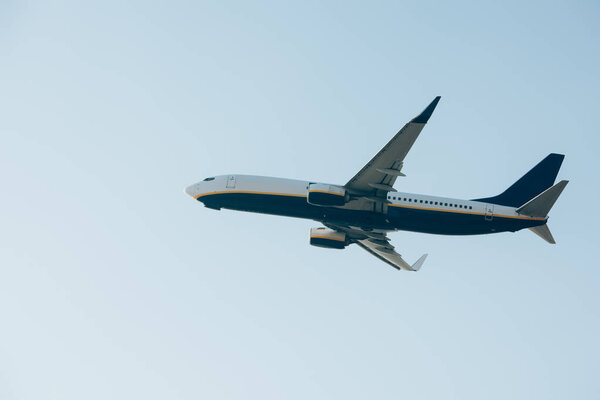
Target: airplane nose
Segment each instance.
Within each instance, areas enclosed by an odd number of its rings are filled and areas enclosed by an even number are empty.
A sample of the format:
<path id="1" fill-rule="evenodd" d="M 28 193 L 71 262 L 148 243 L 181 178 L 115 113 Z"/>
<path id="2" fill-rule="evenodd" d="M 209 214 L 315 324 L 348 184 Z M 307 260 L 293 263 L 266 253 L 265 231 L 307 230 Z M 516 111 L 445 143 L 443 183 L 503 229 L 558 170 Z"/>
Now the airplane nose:
<path id="1" fill-rule="evenodd" d="M 203 201 L 202 195 L 209 193 L 215 189 L 215 177 L 211 177 L 203 180 L 204 181 L 197 182 L 185 188 L 184 192 L 191 197 L 198 200 Z"/>
<path id="2" fill-rule="evenodd" d="M 198 190 L 197 189 L 197 184 L 193 184 L 185 188 L 184 191 L 186 194 L 193 198 L 196 198 Z"/>

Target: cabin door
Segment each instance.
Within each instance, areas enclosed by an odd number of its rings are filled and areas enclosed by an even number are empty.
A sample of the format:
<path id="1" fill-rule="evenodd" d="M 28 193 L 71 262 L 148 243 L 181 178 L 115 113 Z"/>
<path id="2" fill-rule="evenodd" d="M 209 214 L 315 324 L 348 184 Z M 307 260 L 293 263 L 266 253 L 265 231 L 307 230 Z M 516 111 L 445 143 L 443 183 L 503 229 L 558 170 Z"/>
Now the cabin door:
<path id="1" fill-rule="evenodd" d="M 227 181 L 226 188 L 235 188 L 235 182 L 236 184 L 235 176 L 231 175 L 229 177 L 228 175 Z"/>
<path id="2" fill-rule="evenodd" d="M 493 217 L 494 209 L 494 205 L 492 204 L 486 204 L 485 219 L 487 221 L 492 221 Z"/>

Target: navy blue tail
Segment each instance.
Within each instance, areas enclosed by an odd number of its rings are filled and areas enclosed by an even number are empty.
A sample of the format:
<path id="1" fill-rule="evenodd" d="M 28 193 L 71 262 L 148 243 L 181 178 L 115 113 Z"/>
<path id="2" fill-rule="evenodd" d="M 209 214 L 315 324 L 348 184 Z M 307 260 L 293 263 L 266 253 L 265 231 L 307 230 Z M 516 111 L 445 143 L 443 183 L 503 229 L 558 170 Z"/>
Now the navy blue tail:
<path id="1" fill-rule="evenodd" d="M 477 201 L 513 207 L 519 207 L 553 185 L 564 158 L 564 155 L 552 153 L 545 158 L 505 191 L 499 195 L 487 198 L 473 199 Z"/>

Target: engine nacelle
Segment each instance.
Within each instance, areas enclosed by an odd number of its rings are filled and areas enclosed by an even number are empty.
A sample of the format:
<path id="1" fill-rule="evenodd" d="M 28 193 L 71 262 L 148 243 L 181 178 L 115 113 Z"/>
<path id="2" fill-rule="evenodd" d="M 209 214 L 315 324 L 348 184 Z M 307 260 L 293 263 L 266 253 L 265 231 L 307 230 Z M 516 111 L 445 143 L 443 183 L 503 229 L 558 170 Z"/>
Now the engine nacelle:
<path id="1" fill-rule="evenodd" d="M 314 246 L 322 247 L 326 248 L 343 249 L 348 245 L 348 241 L 345 233 L 336 231 L 328 228 L 322 227 L 315 228 L 311 228 L 310 235 L 310 244 Z"/>
<path id="2" fill-rule="evenodd" d="M 348 197 L 345 189 L 339 186 L 337 186 L 319 183 L 311 183 L 308 188 L 307 202 L 311 204 L 321 206 L 342 206 L 348 201 Z"/>

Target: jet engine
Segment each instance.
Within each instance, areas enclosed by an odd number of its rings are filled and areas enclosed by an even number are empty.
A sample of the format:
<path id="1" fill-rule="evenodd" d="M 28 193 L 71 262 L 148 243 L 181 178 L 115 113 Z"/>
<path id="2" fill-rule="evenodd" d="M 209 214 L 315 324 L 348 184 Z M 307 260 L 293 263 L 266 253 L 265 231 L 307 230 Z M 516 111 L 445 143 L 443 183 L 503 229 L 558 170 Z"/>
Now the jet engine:
<path id="1" fill-rule="evenodd" d="M 315 228 L 311 228 L 310 235 L 310 244 L 314 246 L 327 248 L 340 249 L 344 249 L 348 245 L 348 241 L 345 233 L 336 231 L 328 228 L 322 227 Z"/>
<path id="2" fill-rule="evenodd" d="M 319 206 L 343 206 L 348 200 L 348 195 L 343 187 L 319 183 L 311 183 L 308 188 L 308 194 L 307 199 L 308 203 Z"/>

